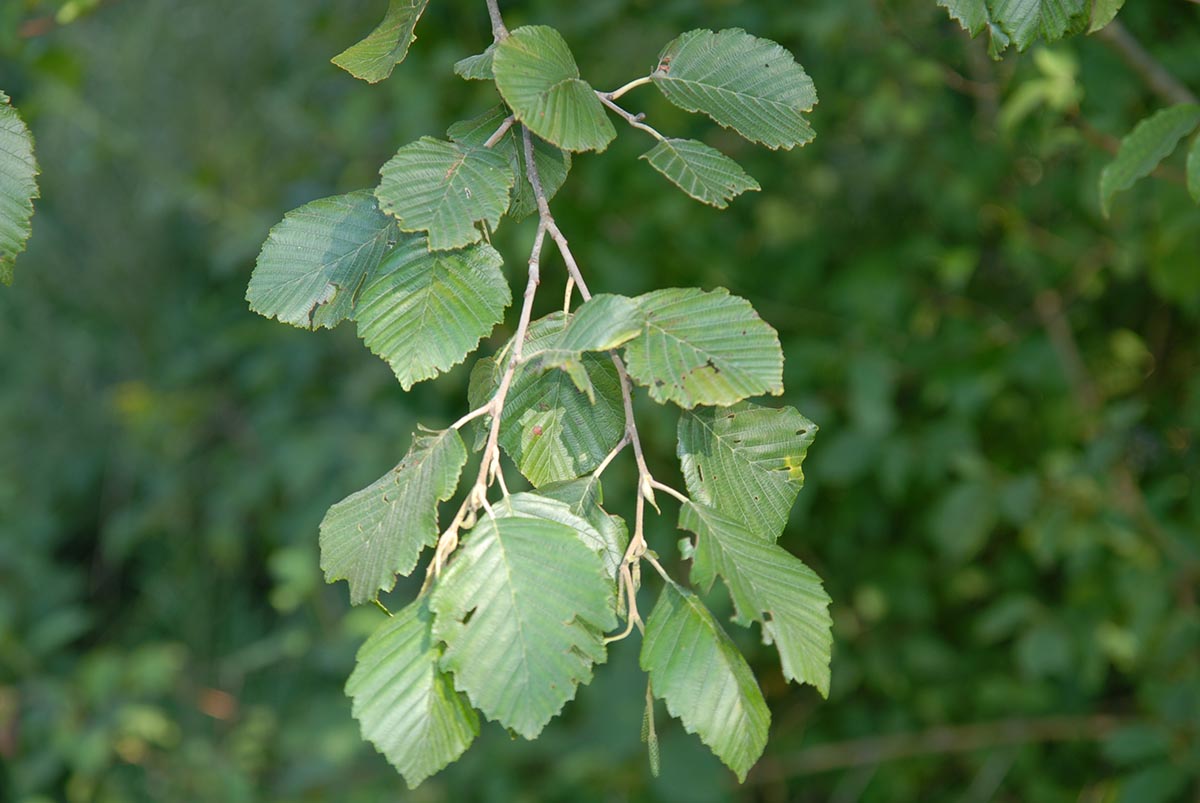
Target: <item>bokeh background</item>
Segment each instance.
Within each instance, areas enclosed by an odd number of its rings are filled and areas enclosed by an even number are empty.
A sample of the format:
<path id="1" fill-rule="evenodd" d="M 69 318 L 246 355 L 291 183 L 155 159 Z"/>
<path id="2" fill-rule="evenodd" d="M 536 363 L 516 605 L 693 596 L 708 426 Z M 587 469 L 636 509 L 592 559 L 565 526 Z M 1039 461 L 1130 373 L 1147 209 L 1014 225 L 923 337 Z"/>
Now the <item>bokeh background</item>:
<path id="1" fill-rule="evenodd" d="M 1111 221 L 1098 213 L 1097 178 L 1120 135 L 1164 103 L 1102 38 L 1079 38 L 994 62 L 929 0 L 610 0 L 505 2 L 509 25 L 538 21 L 561 28 L 593 85 L 610 89 L 651 68 L 660 47 L 684 29 L 741 26 L 791 48 L 818 84 L 817 141 L 791 153 L 763 151 L 641 89 L 628 99 L 663 131 L 698 137 L 734 156 L 764 185 L 722 213 L 688 199 L 637 158 L 651 142 L 630 129 L 604 154 L 580 156 L 555 210 L 594 289 L 632 294 L 671 285 L 725 286 L 750 300 L 782 334 L 789 402 L 820 424 L 799 502 L 782 542 L 821 574 L 834 601 L 835 647 L 831 698 L 783 682 L 773 650 L 730 628 L 752 658 L 774 716 L 768 751 L 743 787 L 659 708 L 663 774 L 651 778 L 639 736 L 643 688 L 634 639 L 616 645 L 595 679 L 535 743 L 512 739 L 492 722 L 463 759 L 413 793 L 360 736 L 342 689 L 357 647 L 383 614 L 348 608 L 345 587 L 322 584 L 316 529 L 327 507 L 382 474 L 402 456 L 414 425 L 444 426 L 464 412 L 468 364 L 405 395 L 384 363 L 362 348 L 350 327 L 310 334 L 250 314 L 242 297 L 260 242 L 285 211 L 320 196 L 366 187 L 398 146 L 491 106 L 490 86 L 457 80 L 450 66 L 491 39 L 482 1 L 433 0 L 409 59 L 377 88 L 352 79 L 328 60 L 377 24 L 383 0 L 5 0 L 0 5 L 0 80 L 36 134 L 42 193 L 14 288 L 0 289 L 0 800 L 20 803 L 318 801 L 1197 801 L 1200 790 L 1200 210 L 1186 197 L 1179 160 L 1118 198 Z M 1193 90 L 1200 90 L 1200 6 L 1180 0 L 1138 0 L 1119 17 L 1149 52 Z M 673 482 L 675 413 L 639 399 L 653 471 Z M 498 236 L 517 285 L 530 226 L 505 224 Z M 609 509 L 632 510 L 632 472 L 623 457 L 607 484 Z M 675 565 L 674 507 L 651 521 L 650 542 Z M 547 264 L 546 310 L 563 287 L 558 262 Z M 414 592 L 402 581 L 393 606 Z"/>

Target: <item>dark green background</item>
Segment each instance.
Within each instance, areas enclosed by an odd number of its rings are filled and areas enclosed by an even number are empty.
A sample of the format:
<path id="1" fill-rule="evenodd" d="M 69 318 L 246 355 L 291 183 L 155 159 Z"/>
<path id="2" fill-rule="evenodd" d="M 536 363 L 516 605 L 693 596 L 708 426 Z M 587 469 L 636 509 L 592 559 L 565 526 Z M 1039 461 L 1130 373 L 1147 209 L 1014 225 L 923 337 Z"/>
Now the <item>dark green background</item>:
<path id="1" fill-rule="evenodd" d="M 432 0 L 409 59 L 376 88 L 355 80 L 327 61 L 379 21 L 383 0 L 112 0 L 67 26 L 42 24 L 54 3 L 7 0 L 0 9 L 0 81 L 34 130 L 42 173 L 32 243 L 0 297 L 0 801 L 719 801 L 1190 801 L 1200 794 L 1200 216 L 1181 185 L 1182 160 L 1118 198 L 1111 221 L 1098 214 L 1097 177 L 1115 140 L 1163 102 L 1095 36 L 994 62 L 929 0 L 504 2 L 509 24 L 549 23 L 564 32 L 591 83 L 609 89 L 651 69 L 659 49 L 681 30 L 741 26 L 791 48 L 819 87 L 815 143 L 793 152 L 768 152 L 668 105 L 649 87 L 627 96 L 663 132 L 699 137 L 739 160 L 764 186 L 720 213 L 686 198 L 636 157 L 653 143 L 629 128 L 604 155 L 581 155 L 555 208 L 594 290 L 633 293 L 671 285 L 725 286 L 750 300 L 783 337 L 788 402 L 821 425 L 784 544 L 822 575 L 834 602 L 835 648 L 831 699 L 784 682 L 773 651 L 731 624 L 758 671 L 774 717 L 770 745 L 744 788 L 659 708 L 663 775 L 652 779 L 638 738 L 643 688 L 633 639 L 613 647 L 608 664 L 537 742 L 514 741 L 491 722 L 467 756 L 413 793 L 360 736 L 341 689 L 358 645 L 383 614 L 347 608 L 345 586 L 322 585 L 316 531 L 326 507 L 380 475 L 402 456 L 414 425 L 444 426 L 465 411 L 466 366 L 404 395 L 385 364 L 363 349 L 351 328 L 309 334 L 250 314 L 242 297 L 259 244 L 285 211 L 318 197 L 368 186 L 397 147 L 492 105 L 491 85 L 462 83 L 450 66 L 491 40 L 482 1 Z M 1119 19 L 1180 79 L 1200 90 L 1200 8 L 1180 0 L 1132 0 Z M 639 413 L 655 473 L 675 485 L 674 412 L 640 398 Z M 497 240 L 518 287 L 532 224 L 503 225 Z M 632 471 L 623 457 L 606 486 L 611 509 L 632 511 Z M 671 504 L 649 536 L 677 572 Z M 562 296 L 558 258 L 544 265 L 544 312 Z M 414 592 L 402 582 L 393 606 Z"/>

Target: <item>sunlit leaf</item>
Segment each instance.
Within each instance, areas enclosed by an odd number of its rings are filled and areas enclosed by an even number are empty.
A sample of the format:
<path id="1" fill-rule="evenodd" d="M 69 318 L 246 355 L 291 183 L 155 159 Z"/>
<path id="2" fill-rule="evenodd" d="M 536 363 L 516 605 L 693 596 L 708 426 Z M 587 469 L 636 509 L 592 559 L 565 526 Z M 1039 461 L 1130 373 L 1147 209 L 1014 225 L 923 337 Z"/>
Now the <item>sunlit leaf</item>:
<path id="1" fill-rule="evenodd" d="M 376 193 L 381 208 L 398 219 L 400 228 L 405 231 L 427 231 L 429 250 L 442 250 L 458 248 L 479 241 L 484 236 L 476 224 L 484 223 L 494 230 L 507 208 L 514 177 L 505 157 L 491 149 L 462 147 L 455 143 L 425 137 L 401 148 L 380 171 L 381 181 Z"/>
<path id="2" fill-rule="evenodd" d="M 333 327 L 352 314 L 357 295 L 365 279 L 380 263 L 391 240 L 398 236 L 395 222 L 379 211 L 375 198 L 368 189 L 347 194 L 316 200 L 286 214 L 282 221 L 272 228 L 260 253 L 249 283 L 246 297 L 252 311 L 303 328 Z"/>
<path id="3" fill-rule="evenodd" d="M 376 83 L 387 78 L 395 66 L 404 60 L 411 44 L 415 40 L 414 29 L 429 0 L 390 0 L 384 20 L 364 39 L 333 58 L 333 63 L 357 77 L 370 83 Z"/>
<path id="4" fill-rule="evenodd" d="M 704 505 L 688 502 L 683 505 L 680 514 L 680 527 L 697 535 L 691 579 L 698 588 L 707 591 L 718 574 L 725 580 L 736 609 L 735 621 L 744 626 L 755 620 L 761 624 L 764 642 L 777 645 L 785 678 L 815 686 L 824 697 L 829 695 L 832 623 L 828 610 L 830 600 L 814 572 L 771 540 L 749 532 L 743 525 Z"/>
<path id="5" fill-rule="evenodd" d="M 616 133 L 593 89 L 581 79 L 577 64 L 561 34 L 548 26 L 527 26 L 513 30 L 510 35 L 497 45 L 493 61 L 493 70 L 498 90 L 517 118 L 543 139 L 568 151 L 603 151 L 615 137 Z"/>
<path id="6" fill-rule="evenodd" d="M 1200 104 L 1180 104 L 1163 109 L 1144 119 L 1122 140 L 1116 157 L 1100 174 L 1100 196 L 1102 212 L 1108 217 L 1112 199 L 1117 193 L 1129 188 L 1140 179 L 1148 175 L 1168 156 L 1173 152 L 1181 139 L 1196 129 L 1200 122 Z"/>
<path id="7" fill-rule="evenodd" d="M 371 485 L 331 507 L 320 526 L 321 565 L 328 583 L 343 579 L 349 582 L 351 603 L 361 604 L 392 588 L 397 574 L 406 576 L 411 573 L 423 548 L 434 545 L 438 536 L 437 502 L 449 499 L 455 491 L 467 456 L 465 446 L 456 430 L 417 431 L 409 451 L 397 466 Z"/>
<path id="8" fill-rule="evenodd" d="M 433 589 L 430 605 L 436 616 L 433 633 L 447 644 L 441 666 L 454 674 L 455 683 L 486 716 L 532 740 L 575 694 L 576 685 L 590 681 L 593 664 L 605 661 L 602 633 L 616 626 L 611 585 L 599 555 L 583 543 L 571 527 L 547 519 L 515 516 L 497 519 L 485 518 L 466 535 L 463 543 Z"/>
<path id="9" fill-rule="evenodd" d="M 761 755 L 767 740 L 770 716 L 761 692 L 746 661 L 703 603 L 690 591 L 671 583 L 665 586 L 645 625 L 645 634 L 640 656 L 640 666 L 649 673 L 654 696 L 665 701 L 669 712 L 680 719 L 687 731 L 696 734 L 742 781 Z"/>
<path id="10" fill-rule="evenodd" d="M 658 66 L 650 76 L 669 101 L 687 111 L 704 113 L 722 126 L 733 129 L 746 138 L 772 148 L 788 149 L 811 141 L 816 134 L 804 116 L 818 102 L 814 83 L 789 52 L 775 42 L 753 36 L 740 29 L 727 29 L 715 33 L 709 30 L 692 30 L 675 39 L 660 53 Z"/>
<path id="11" fill-rule="evenodd" d="M 369 349 L 389 363 L 405 391 L 418 382 L 435 376 L 462 361 L 501 320 L 512 295 L 501 269 L 502 257 L 490 246 L 483 244 L 452 252 L 428 252 L 423 237 L 410 236 L 389 253 L 372 279 L 363 288 L 355 313 L 359 334 Z"/>
<path id="12" fill-rule="evenodd" d="M 773 540 L 782 532 L 797 494 L 804 483 L 802 464 L 818 427 L 793 408 L 772 409 L 746 402 L 726 408 L 701 408 L 683 413 L 678 426 L 678 451 L 689 495 L 696 501 L 706 504 L 744 525 L 754 534 Z"/>
<path id="13" fill-rule="evenodd" d="M 720 209 L 726 208 L 730 200 L 746 191 L 758 191 L 761 186 L 734 161 L 715 149 L 695 140 L 677 139 L 666 139 L 642 156 L 658 171 L 686 193 L 697 200 Z"/>
<path id="14" fill-rule="evenodd" d="M 401 774 L 411 790 L 461 756 L 479 733 L 479 718 L 464 695 L 454 690 L 452 677 L 439 668 L 443 648 L 432 638 L 433 617 L 427 606 L 427 599 L 421 598 L 393 615 L 376 630 L 357 652 L 355 667 L 346 684 L 346 692 L 352 701 L 352 714 L 359 720 L 364 738 L 371 742 Z"/>
<path id="15" fill-rule="evenodd" d="M 499 515 L 516 515 L 548 519 L 571 527 L 579 539 L 602 558 L 608 576 L 615 580 L 628 540 L 628 535 L 620 519 L 605 514 L 596 503 L 592 493 L 590 500 L 586 491 L 587 480 L 581 479 L 551 486 L 541 493 L 526 492 L 513 494 L 493 507 Z"/>
<path id="16" fill-rule="evenodd" d="M 33 200 L 39 197 L 36 179 L 38 169 L 34 155 L 32 136 L 5 93 L 0 90 L 0 283 L 11 284 L 13 279 L 13 264 L 17 255 L 23 250 L 31 232 L 30 222 L 33 212 Z"/>
<path id="17" fill-rule="evenodd" d="M 675 288 L 651 292 L 634 299 L 646 317 L 643 332 L 625 345 L 630 377 L 648 387 L 651 397 L 660 402 L 671 401 L 685 408 L 702 405 L 729 405 L 751 396 L 782 393 L 782 353 L 776 332 L 758 316 L 749 303 L 721 288 L 708 292 L 693 288 Z"/>

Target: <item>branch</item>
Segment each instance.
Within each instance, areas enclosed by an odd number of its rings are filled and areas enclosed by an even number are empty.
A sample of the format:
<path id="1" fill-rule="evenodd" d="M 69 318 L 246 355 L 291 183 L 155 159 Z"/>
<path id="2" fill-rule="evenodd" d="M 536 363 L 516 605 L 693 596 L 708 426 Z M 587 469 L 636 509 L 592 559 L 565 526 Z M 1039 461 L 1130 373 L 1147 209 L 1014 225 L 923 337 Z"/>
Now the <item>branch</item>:
<path id="1" fill-rule="evenodd" d="M 503 21 L 498 5 L 498 0 L 486 0 L 488 10 L 491 21 L 494 39 L 497 43 L 508 37 L 509 33 Z"/>
<path id="2" fill-rule="evenodd" d="M 1121 22 L 1113 21 L 1095 35 L 1110 46 L 1131 69 L 1139 75 L 1149 88 L 1165 100 L 1173 104 L 1197 103 L 1197 96 L 1171 73 L 1147 51 L 1143 47 Z"/>
<path id="3" fill-rule="evenodd" d="M 633 114 L 614 102 L 613 98 L 617 96 L 617 93 L 604 93 L 597 91 L 596 95 L 603 104 L 626 120 L 633 127 L 647 132 L 660 142 L 666 138 L 654 128 L 642 122 L 644 118 L 644 113 Z"/>

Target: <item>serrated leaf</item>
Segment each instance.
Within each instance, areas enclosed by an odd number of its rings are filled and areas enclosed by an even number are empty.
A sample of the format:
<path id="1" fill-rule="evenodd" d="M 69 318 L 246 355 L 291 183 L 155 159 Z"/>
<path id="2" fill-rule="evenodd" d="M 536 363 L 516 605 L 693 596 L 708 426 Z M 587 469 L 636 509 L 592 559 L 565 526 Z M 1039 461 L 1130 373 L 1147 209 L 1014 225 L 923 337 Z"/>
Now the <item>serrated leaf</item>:
<path id="1" fill-rule="evenodd" d="M 493 506 L 498 515 L 518 515 L 552 520 L 570 527 L 586 546 L 601 557 L 608 577 L 615 581 L 628 541 L 627 533 L 623 527 L 613 526 L 613 518 L 603 513 L 595 503 L 586 501 L 586 491 L 581 487 L 587 484 L 588 480 L 578 480 L 550 487 L 549 493 L 538 493 L 526 492 L 514 494 Z M 579 495 L 576 507 L 566 500 L 572 498 L 578 489 Z M 597 523 L 586 517 L 594 511 L 600 515 L 593 517 Z M 557 492 L 559 497 L 549 495 Z"/>
<path id="2" fill-rule="evenodd" d="M 644 324 L 645 316 L 633 300 L 626 297 L 607 294 L 598 294 L 577 308 L 556 341 L 547 341 L 536 349 L 527 348 L 523 355 L 527 360 L 531 371 L 558 369 L 566 372 L 578 390 L 586 394 L 591 402 L 595 400 L 595 392 L 582 362 L 583 352 L 608 351 L 618 347 L 639 334 Z"/>
<path id="3" fill-rule="evenodd" d="M 1116 157 L 1100 174 L 1100 198 L 1102 210 L 1105 216 L 1109 216 L 1111 200 L 1117 193 L 1130 187 L 1140 179 L 1150 174 L 1176 147 L 1181 139 L 1196 129 L 1200 122 L 1200 104 L 1180 104 L 1163 109 L 1140 121 L 1131 132 L 1122 140 Z"/>
<path id="4" fill-rule="evenodd" d="M 380 212 L 371 190 L 362 191 L 316 200 L 286 214 L 281 222 L 272 228 L 261 250 L 249 283 L 246 298 L 252 310 L 266 317 L 303 328 L 333 327 L 352 314 L 357 294 L 367 276 L 380 264 L 391 239 L 398 235 L 394 221 Z"/>
<path id="5" fill-rule="evenodd" d="M 527 363 L 517 367 L 502 414 L 500 444 L 526 478 L 538 488 L 548 483 L 575 479 L 594 470 L 622 437 L 625 425 L 619 380 L 610 359 L 597 354 L 582 354 L 581 363 L 594 393 L 595 402 L 577 388 L 565 372 L 543 370 Z M 510 354 L 511 342 L 492 359 L 479 361 L 473 370 L 469 390 L 470 403 L 480 407 L 495 391 Z M 568 319 L 560 311 L 530 324 L 524 349 L 535 354 L 558 342 Z M 558 410 L 558 415 L 535 420 L 536 415 Z M 535 438 L 539 439 L 537 450 L 528 448 Z"/>
<path id="6" fill-rule="evenodd" d="M 405 391 L 417 382 L 430 378 L 462 361 L 501 320 L 512 295 L 501 269 L 503 259 L 492 247 L 483 244 L 452 252 L 428 252 L 423 237 L 413 236 L 396 246 L 363 290 L 355 314 L 359 335 L 370 350 L 389 363 Z"/>
<path id="7" fill-rule="evenodd" d="M 1094 0 L 1088 29 L 1088 33 L 1093 33 L 1106 27 L 1116 16 L 1124 4 L 1124 0 Z"/>
<path id="8" fill-rule="evenodd" d="M 770 715 L 750 668 L 731 640 L 700 600 L 692 592 L 668 582 L 647 621 L 639 665 L 649 673 L 654 696 L 664 700 L 671 715 L 679 718 L 688 732 L 696 734 L 742 781 L 761 755 L 767 741 Z"/>
<path id="9" fill-rule="evenodd" d="M 393 615 L 370 636 L 357 653 L 355 667 L 346 684 L 346 694 L 352 699 L 352 715 L 359 721 L 363 735 L 401 774 L 411 790 L 461 756 L 479 733 L 479 718 L 464 695 L 454 690 L 452 677 L 439 668 L 442 647 L 432 639 L 433 617 L 427 606 L 427 599 L 421 598 Z"/>
<path id="10" fill-rule="evenodd" d="M 38 169 L 34 155 L 32 135 L 11 103 L 8 95 L 0 90 L 0 283 L 11 285 L 13 278 L 13 265 L 17 255 L 23 251 L 32 231 L 30 223 L 33 212 L 33 200 L 39 197 L 36 179 Z"/>
<path id="11" fill-rule="evenodd" d="M 456 74 L 466 80 L 494 80 L 492 65 L 495 49 L 494 42 L 481 53 L 464 58 L 455 63 L 453 69 Z"/>
<path id="12" fill-rule="evenodd" d="M 715 149 L 695 140 L 679 139 L 667 139 L 660 142 L 650 151 L 639 157 L 647 160 L 656 170 L 694 199 L 721 209 L 727 208 L 729 201 L 743 192 L 760 190 L 761 186 L 734 161 Z"/>
<path id="13" fill-rule="evenodd" d="M 515 220 L 521 220 L 537 212 L 536 198 L 527 177 L 523 144 L 517 128 L 510 128 L 493 146 L 493 150 L 505 155 L 513 169 L 514 182 L 510 195 L 508 216 Z M 543 191 L 548 201 L 553 199 L 565 181 L 571 166 L 571 155 L 537 137 L 532 137 L 534 157 Z M 496 106 L 478 117 L 452 125 L 447 131 L 447 136 L 466 147 L 481 147 L 500 126 L 509 113 L 504 106 Z"/>
<path id="14" fill-rule="evenodd" d="M 643 332 L 625 345 L 629 376 L 648 387 L 651 397 L 660 402 L 671 401 L 686 409 L 700 405 L 729 405 L 748 397 L 767 393 L 782 394 L 782 353 L 776 331 L 760 318 L 747 301 L 731 295 L 723 288 L 708 292 L 693 288 L 672 288 L 652 292 L 634 299 L 646 317 Z"/>
<path id="15" fill-rule="evenodd" d="M 704 113 L 722 126 L 735 130 L 744 137 L 773 149 L 787 149 L 810 142 L 816 134 L 804 116 L 817 102 L 816 90 L 811 79 L 788 51 L 775 42 L 753 36 L 739 28 L 718 31 L 696 30 L 685 33 L 667 45 L 660 54 L 658 66 L 650 77 L 670 102 L 686 111 Z"/>
<path id="16" fill-rule="evenodd" d="M 1056 41 L 1068 35 L 1101 28 L 1114 17 L 1124 0 L 938 0 L 938 5 L 947 9 L 949 15 L 973 36 L 987 29 L 991 40 L 988 51 L 997 60 L 1010 43 L 1015 43 L 1019 51 L 1024 51 L 1039 39 L 1047 43 Z"/>
<path id="17" fill-rule="evenodd" d="M 832 623 L 828 610 L 830 600 L 814 572 L 771 540 L 751 533 L 741 524 L 704 505 L 688 502 L 681 507 L 679 527 L 697 535 L 691 576 L 692 583 L 707 592 L 718 574 L 723 578 L 735 605 L 737 623 L 747 625 L 753 620 L 761 623 L 764 643 L 774 643 L 778 649 L 785 677 L 800 683 L 810 683 L 826 698 L 829 692 L 832 639 Z"/>
<path id="18" fill-rule="evenodd" d="M 418 431 L 408 452 L 398 465 L 374 483 L 331 507 L 320 526 L 321 565 L 327 582 L 349 581 L 351 604 L 361 604 L 392 588 L 397 574 L 406 576 L 411 573 L 422 550 L 436 542 L 438 535 L 437 503 L 449 499 L 454 493 L 467 456 L 465 446 L 456 430 Z"/>
<path id="19" fill-rule="evenodd" d="M 593 664 L 605 661 L 602 632 L 616 627 L 612 589 L 599 556 L 585 545 L 570 527 L 552 520 L 520 517 L 485 518 L 471 530 L 434 587 L 429 605 L 435 613 L 434 635 L 447 644 L 441 666 L 454 674 L 455 683 L 486 716 L 532 740 L 575 694 L 576 685 L 590 681 Z"/>
<path id="20" fill-rule="evenodd" d="M 525 26 L 514 30 L 497 45 L 493 60 L 493 72 L 498 90 L 519 121 L 540 137 L 567 151 L 603 151 L 615 137 L 616 133 L 593 89 L 581 79 L 577 64 L 566 42 L 555 29 L 545 26 Z"/>
<path id="21" fill-rule="evenodd" d="M 381 208 L 398 219 L 400 228 L 405 231 L 427 231 L 429 250 L 455 249 L 479 241 L 483 236 L 476 223 L 485 223 L 494 230 L 507 207 L 514 176 L 504 156 L 490 149 L 462 147 L 456 143 L 425 137 L 399 149 L 392 159 L 380 169 L 381 183 L 375 192 Z"/>
<path id="22" fill-rule="evenodd" d="M 786 524 L 794 501 L 804 481 L 802 463 L 817 432 L 817 426 L 793 408 L 773 409 L 746 402 L 726 408 L 703 408 L 682 413 L 678 427 L 678 453 L 690 498 L 716 509 L 757 535 L 775 541 Z"/>
<path id="23" fill-rule="evenodd" d="M 395 66 L 404 60 L 411 44 L 415 40 L 414 29 L 429 0 L 390 0 L 385 18 L 366 38 L 334 57 L 332 62 L 356 77 L 371 83 L 376 83 L 389 77 Z"/>
<path id="24" fill-rule="evenodd" d="M 1198 135 L 1193 142 L 1190 148 L 1187 159 L 1186 168 L 1187 184 L 1190 195 L 1200 205 L 1200 135 Z"/>

